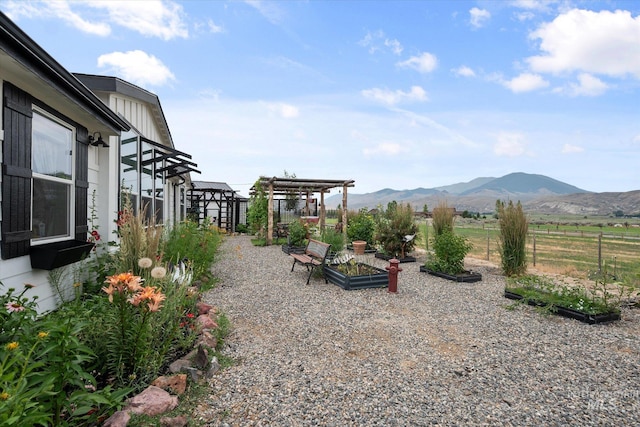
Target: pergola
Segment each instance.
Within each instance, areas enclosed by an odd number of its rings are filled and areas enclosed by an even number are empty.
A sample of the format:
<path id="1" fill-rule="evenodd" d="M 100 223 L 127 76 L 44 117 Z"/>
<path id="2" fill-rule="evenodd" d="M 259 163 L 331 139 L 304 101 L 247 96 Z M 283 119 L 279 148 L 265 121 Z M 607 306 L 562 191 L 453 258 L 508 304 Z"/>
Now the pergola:
<path id="1" fill-rule="evenodd" d="M 268 192 L 269 203 L 268 206 L 268 227 L 266 241 L 267 245 L 271 245 L 273 241 L 273 216 L 274 196 L 285 196 L 289 195 L 293 192 L 304 193 L 307 195 L 307 203 L 311 195 L 315 193 L 320 193 L 320 198 L 319 227 L 323 229 L 325 225 L 325 217 L 326 213 L 325 209 L 324 198 L 325 193 L 329 193 L 332 188 L 337 188 L 342 187 L 342 216 L 343 232 L 346 240 L 347 208 L 347 187 L 354 187 L 354 180 L 333 180 L 311 179 L 268 177 L 261 176 L 259 179 L 260 186 Z M 251 193 L 255 193 L 255 186 L 251 188 Z"/>

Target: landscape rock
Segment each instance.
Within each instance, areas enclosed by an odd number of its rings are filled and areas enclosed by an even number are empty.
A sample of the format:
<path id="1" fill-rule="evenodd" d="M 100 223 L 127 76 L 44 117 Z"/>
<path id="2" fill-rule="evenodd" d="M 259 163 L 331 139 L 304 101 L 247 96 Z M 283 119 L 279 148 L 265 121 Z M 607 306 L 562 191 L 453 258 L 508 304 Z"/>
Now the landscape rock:
<path id="1" fill-rule="evenodd" d="M 131 417 L 129 413 L 125 411 L 121 410 L 114 413 L 104 422 L 103 427 L 126 427 Z"/>
<path id="2" fill-rule="evenodd" d="M 200 335 L 198 340 L 198 344 L 201 344 L 212 349 L 215 349 L 217 345 L 217 340 L 215 336 L 208 330 L 204 330 Z"/>
<path id="3" fill-rule="evenodd" d="M 165 376 L 161 376 L 152 382 L 152 386 L 153 385 L 167 391 L 173 392 L 174 394 L 181 395 L 186 391 L 187 381 L 187 374 L 176 374 L 178 375 Z"/>
<path id="4" fill-rule="evenodd" d="M 216 323 L 210 316 L 206 314 L 201 314 L 203 315 L 199 315 L 196 319 L 197 324 L 199 325 L 201 330 L 206 330 L 218 328 Z"/>
<path id="5" fill-rule="evenodd" d="M 174 409 L 178 404 L 178 398 L 169 394 L 168 392 L 158 387 L 151 385 L 142 392 L 129 400 L 127 405 L 124 410 L 136 414 L 144 414 L 150 416 L 158 415 Z"/>
<path id="6" fill-rule="evenodd" d="M 192 367 L 192 362 L 185 358 L 184 358 L 176 360 L 169 365 L 169 371 L 174 374 L 179 373 L 185 371 L 186 368 Z"/>
<path id="7" fill-rule="evenodd" d="M 200 315 L 207 314 L 213 309 L 213 306 L 205 303 L 203 302 L 199 302 L 197 303 L 196 304 L 196 309 L 198 310 L 198 314 Z"/>
<path id="8" fill-rule="evenodd" d="M 183 416 L 178 416 L 176 417 L 161 417 L 160 422 L 161 426 L 166 427 L 183 427 L 187 426 L 188 422 L 188 421 L 187 417 Z"/>

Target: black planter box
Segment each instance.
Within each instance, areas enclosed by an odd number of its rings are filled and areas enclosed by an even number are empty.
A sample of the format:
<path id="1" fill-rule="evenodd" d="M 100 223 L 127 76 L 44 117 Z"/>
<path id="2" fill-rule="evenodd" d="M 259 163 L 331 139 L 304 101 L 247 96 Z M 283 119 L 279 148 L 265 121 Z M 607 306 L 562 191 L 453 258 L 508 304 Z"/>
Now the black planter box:
<path id="1" fill-rule="evenodd" d="M 376 252 L 374 256 L 376 257 L 374 258 L 382 259 L 388 261 L 394 258 L 398 259 L 400 263 L 416 262 L 416 258 L 412 256 L 408 256 L 408 255 L 402 258 L 392 256 L 388 255 L 378 252 Z"/>
<path id="2" fill-rule="evenodd" d="M 608 322 L 618 320 L 621 318 L 620 313 L 613 312 L 600 314 L 591 314 L 560 306 L 555 306 L 555 314 L 565 317 L 575 319 L 588 324 L 595 324 Z M 514 300 L 522 300 L 524 296 L 505 290 L 504 295 L 506 298 Z M 540 301 L 532 300 L 528 300 L 526 304 L 533 306 L 545 306 L 548 305 Z"/>
<path id="3" fill-rule="evenodd" d="M 30 247 L 30 256 L 32 268 L 36 269 L 51 270 L 80 261 L 88 255 L 94 247 L 94 243 L 72 240 L 39 245 Z"/>
<path id="4" fill-rule="evenodd" d="M 304 247 L 294 246 L 286 244 L 285 244 L 283 245 L 282 246 L 282 251 L 286 254 L 304 254 L 306 248 Z"/>
<path id="5" fill-rule="evenodd" d="M 336 266 L 325 264 L 323 273 L 326 279 L 330 282 L 337 285 L 346 290 L 353 290 L 371 288 L 388 287 L 388 271 L 376 267 L 368 266 L 376 270 L 375 274 L 356 276 L 348 276 L 337 269 Z M 358 263 L 359 265 L 363 265 L 362 263 Z"/>
<path id="6" fill-rule="evenodd" d="M 482 281 L 482 274 L 468 271 L 455 275 L 450 275 L 445 273 L 429 270 L 426 266 L 422 265 L 420 267 L 420 272 L 425 272 L 432 275 L 454 281 L 459 282 L 463 282 L 468 283 Z"/>

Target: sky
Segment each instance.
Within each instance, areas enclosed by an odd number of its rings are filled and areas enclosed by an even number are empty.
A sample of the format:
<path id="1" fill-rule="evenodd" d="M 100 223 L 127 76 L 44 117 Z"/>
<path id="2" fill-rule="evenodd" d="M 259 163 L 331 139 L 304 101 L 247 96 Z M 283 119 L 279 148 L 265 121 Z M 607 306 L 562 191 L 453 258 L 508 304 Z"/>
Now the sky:
<path id="1" fill-rule="evenodd" d="M 194 180 L 225 182 L 245 197 L 258 177 L 294 175 L 298 178 L 355 180 L 354 194 L 387 189 L 431 188 L 517 172 L 545 175 L 595 193 L 640 190 L 640 1 L 505 0 L 479 1 L 151 1 L 54 1 L 0 0 L 0 9 L 70 72 L 116 76 L 158 95 L 176 148 L 191 155 L 202 174 L 192 174 Z"/>

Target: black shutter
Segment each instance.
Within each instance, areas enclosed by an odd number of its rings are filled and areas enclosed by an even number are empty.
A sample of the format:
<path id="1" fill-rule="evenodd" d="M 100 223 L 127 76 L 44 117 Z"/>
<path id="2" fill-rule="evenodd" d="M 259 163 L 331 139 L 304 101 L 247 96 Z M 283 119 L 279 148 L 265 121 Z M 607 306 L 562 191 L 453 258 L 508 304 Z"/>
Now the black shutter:
<path id="1" fill-rule="evenodd" d="M 88 130 L 79 126 L 76 129 L 76 165 L 75 198 L 75 240 L 87 241 L 88 221 L 87 215 L 88 209 Z"/>
<path id="2" fill-rule="evenodd" d="M 29 251 L 31 234 L 31 175 L 32 123 L 32 99 L 29 94 L 4 81 L 4 91 L 3 95 L 4 103 L 3 120 L 4 138 L 2 158 L 2 220 L 1 233 L 2 239 L 0 250 L 2 259 L 8 259 L 28 255 Z"/>

